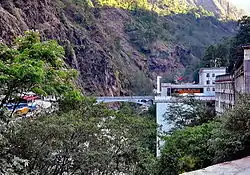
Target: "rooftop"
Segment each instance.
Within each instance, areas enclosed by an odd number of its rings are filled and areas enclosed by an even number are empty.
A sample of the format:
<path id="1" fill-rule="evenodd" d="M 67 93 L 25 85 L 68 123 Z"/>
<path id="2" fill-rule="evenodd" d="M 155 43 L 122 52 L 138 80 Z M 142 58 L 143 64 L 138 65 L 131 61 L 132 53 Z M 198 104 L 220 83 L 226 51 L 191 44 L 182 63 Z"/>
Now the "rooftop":
<path id="1" fill-rule="evenodd" d="M 204 88 L 204 85 L 198 84 L 191 84 L 193 83 L 185 84 L 174 84 L 166 83 L 162 83 L 161 86 L 164 87 L 180 88 Z"/>
<path id="2" fill-rule="evenodd" d="M 200 68 L 200 71 L 198 72 L 201 72 L 205 70 L 225 70 L 227 68 L 225 67 L 214 67 L 212 68 Z"/>
<path id="3" fill-rule="evenodd" d="M 244 49 L 250 49 L 250 45 L 246 45 L 241 47 Z"/>
<path id="4" fill-rule="evenodd" d="M 184 175 L 237 175 L 249 175 L 250 173 L 250 157 L 247 157 L 242 159 L 223 163 L 208 167 L 208 168 L 203 169 L 187 173 L 181 174 Z"/>

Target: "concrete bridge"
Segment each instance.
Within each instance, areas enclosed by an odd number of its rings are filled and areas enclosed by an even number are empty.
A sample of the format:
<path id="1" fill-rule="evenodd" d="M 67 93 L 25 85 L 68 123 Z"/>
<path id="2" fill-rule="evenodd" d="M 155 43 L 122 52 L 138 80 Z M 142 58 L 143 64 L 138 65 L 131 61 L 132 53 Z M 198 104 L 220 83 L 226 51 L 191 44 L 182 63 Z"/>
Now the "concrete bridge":
<path id="1" fill-rule="evenodd" d="M 99 103 L 103 103 L 101 102 L 105 103 L 120 102 L 128 102 L 140 104 L 146 106 L 151 106 L 153 104 L 154 100 L 155 97 L 153 96 L 123 96 L 113 97 L 109 96 L 111 97 L 97 97 L 96 99 L 98 104 Z"/>
<path id="2" fill-rule="evenodd" d="M 181 96 L 177 97 L 169 96 L 118 96 L 114 97 L 109 96 L 105 97 L 97 97 L 97 103 L 103 103 L 122 102 L 130 102 L 139 104 L 147 106 L 153 105 L 151 104 L 156 103 L 177 103 L 191 98 L 193 99 L 205 101 L 211 101 L 215 100 L 215 97 L 213 96 Z"/>

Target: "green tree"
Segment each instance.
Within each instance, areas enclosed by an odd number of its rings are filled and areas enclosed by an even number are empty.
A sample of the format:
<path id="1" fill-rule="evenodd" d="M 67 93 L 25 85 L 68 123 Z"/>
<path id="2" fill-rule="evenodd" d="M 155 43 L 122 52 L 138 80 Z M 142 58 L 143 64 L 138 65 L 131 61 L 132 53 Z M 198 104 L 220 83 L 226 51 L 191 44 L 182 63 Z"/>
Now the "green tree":
<path id="1" fill-rule="evenodd" d="M 212 45 L 208 47 L 202 59 L 201 66 L 206 67 L 225 67 L 229 66 L 229 70 L 232 70 L 234 65 L 236 61 L 243 58 L 243 50 L 242 46 L 250 44 L 250 38 L 249 40 L 250 34 L 250 17 L 246 16 L 245 16 L 238 22 L 240 28 L 238 32 L 235 37 L 228 39 L 224 39 L 221 44 L 216 45 Z"/>
<path id="2" fill-rule="evenodd" d="M 209 46 L 205 53 L 204 57 L 202 59 L 202 66 L 205 67 L 214 67 L 215 65 L 214 66 L 215 60 L 215 56 L 216 58 L 215 53 L 215 46 L 211 45 L 212 46 Z"/>
<path id="3" fill-rule="evenodd" d="M 31 31 L 27 31 L 24 36 L 18 37 L 10 47 L 2 43 L 0 45 L 0 92 L 4 97 L 1 101 L 0 107 L 2 107 L 4 103 L 8 103 L 8 101 L 12 99 L 16 99 L 16 103 L 18 103 L 17 98 L 21 96 L 25 93 L 32 91 L 40 95 L 53 95 L 62 97 L 65 94 L 75 89 L 73 82 L 73 78 L 76 77 L 77 73 L 74 69 L 68 69 L 63 60 L 64 55 L 64 51 L 63 47 L 59 46 L 57 42 L 52 40 L 42 42 L 40 38 L 39 33 Z"/>
<path id="4" fill-rule="evenodd" d="M 185 172 L 195 170 L 206 167 L 211 165 L 213 156 L 209 154 L 208 147 L 209 149 L 209 145 L 207 142 L 211 137 L 213 128 L 218 124 L 211 122 L 213 123 L 204 124 L 200 126 L 192 127 L 188 127 L 184 129 L 176 131 L 170 136 L 166 136 L 165 140 L 165 144 L 163 149 L 161 152 L 161 156 L 159 161 L 158 174 L 175 175 Z"/>
<path id="5" fill-rule="evenodd" d="M 184 102 L 178 103 L 174 103 L 170 105 L 166 113 L 165 114 L 165 119 L 167 124 L 173 126 L 171 132 L 175 131 L 176 130 L 182 129 L 185 127 L 191 127 L 201 125 L 208 122 L 213 120 L 215 116 L 215 114 L 214 107 L 212 103 L 207 103 L 197 100 L 191 99 Z"/>
<path id="6" fill-rule="evenodd" d="M 153 85 L 150 79 L 147 77 L 146 76 L 143 72 L 139 72 L 135 74 L 133 80 L 132 78 L 131 86 L 132 86 L 131 88 L 132 92 L 136 95 L 142 95 L 140 96 L 147 95 L 151 95 L 153 92 Z"/>
<path id="7" fill-rule="evenodd" d="M 32 120 L 25 120 L 20 122 L 19 125 L 11 129 L 5 136 L 11 144 L 10 151 L 16 156 L 28 160 L 28 166 L 20 173 L 29 172 L 27 173 L 48 174 L 116 174 L 120 173 L 131 174 L 152 174 L 154 167 L 155 161 L 154 157 L 144 145 L 143 142 L 148 135 L 155 131 L 154 124 L 146 118 L 129 113 L 125 113 L 120 111 L 111 111 L 101 104 L 97 105 L 93 101 L 86 98 L 81 105 L 81 108 L 70 110 L 66 113 L 60 113 L 42 117 Z"/>
<path id="8" fill-rule="evenodd" d="M 159 174 L 178 174 L 184 172 L 203 168 L 215 164 L 242 158 L 248 156 L 249 156 L 250 146 L 250 133 L 249 120 L 250 97 L 243 95 L 240 100 L 235 106 L 233 110 L 229 110 L 224 114 L 213 121 L 199 126 L 183 128 L 183 129 L 174 131 L 171 135 L 166 136 L 164 148 L 162 150 L 158 166 Z"/>
<path id="9" fill-rule="evenodd" d="M 240 99 L 234 107 L 234 109 L 227 112 L 220 118 L 221 125 L 213 130 L 213 135 L 210 141 L 210 149 L 215 155 L 213 159 L 213 163 L 218 163 L 222 162 L 229 161 L 249 156 L 250 146 L 250 124 L 249 126 L 250 118 L 250 110 L 249 112 L 250 104 L 250 96 L 242 95 Z"/>
<path id="10" fill-rule="evenodd" d="M 80 92 L 76 90 L 73 83 L 73 78 L 77 75 L 75 70 L 68 69 L 63 60 L 64 51 L 62 47 L 58 45 L 56 41 L 49 41 L 41 42 L 39 34 L 37 32 L 27 31 L 25 35 L 17 38 L 12 46 L 8 46 L 0 42 L 0 94 L 1 92 L 0 110 L 0 174 L 28 174 L 26 167 L 28 166 L 29 160 L 25 158 L 20 158 L 11 151 L 13 145 L 11 145 L 10 140 L 7 136 L 10 132 L 18 131 L 14 129 L 18 128 L 20 123 L 12 119 L 12 112 L 9 112 L 2 108 L 4 103 L 8 103 L 9 100 L 14 100 L 17 104 L 19 99 L 24 93 L 32 91 L 44 95 L 56 95 L 62 97 L 64 95 L 75 100 L 80 98 Z"/>
<path id="11" fill-rule="evenodd" d="M 239 21 L 239 27 L 240 27 L 239 31 L 235 37 L 234 37 L 230 46 L 230 56 L 229 58 L 230 64 L 231 69 L 235 63 L 239 58 L 243 58 L 243 50 L 242 46 L 250 44 L 250 38 L 249 40 L 250 32 L 250 17 L 246 16 L 245 16 L 240 20 Z"/>
<path id="12" fill-rule="evenodd" d="M 11 145 L 8 138 L 6 136 L 7 133 L 11 132 L 11 128 L 14 127 L 13 123 L 10 123 L 11 118 L 7 115 L 6 111 L 1 110 L 0 113 L 0 174 L 10 174 L 14 175 L 23 174 L 27 173 L 27 171 L 24 171 L 26 166 L 27 166 L 29 161 L 27 159 L 23 159 L 17 156 L 10 151 Z"/>

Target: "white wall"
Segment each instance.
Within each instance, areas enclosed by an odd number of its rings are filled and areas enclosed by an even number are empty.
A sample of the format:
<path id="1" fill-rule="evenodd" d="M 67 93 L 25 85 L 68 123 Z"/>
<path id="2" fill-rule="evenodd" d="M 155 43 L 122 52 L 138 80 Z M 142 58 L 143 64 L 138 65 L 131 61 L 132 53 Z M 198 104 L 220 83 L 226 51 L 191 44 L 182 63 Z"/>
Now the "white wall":
<path id="1" fill-rule="evenodd" d="M 156 103 L 156 109 L 157 123 L 159 127 L 158 130 L 158 135 L 162 133 L 163 131 L 167 132 L 170 131 L 171 127 L 171 126 L 166 124 L 165 118 L 164 116 L 170 105 L 170 103 Z M 159 136 L 158 138 L 157 136 L 157 157 L 160 156 L 160 150 L 164 145 L 164 141 L 160 140 Z"/>
<path id="2" fill-rule="evenodd" d="M 199 77 L 199 84 L 204 85 L 205 89 L 204 87 L 204 93 L 208 94 L 212 94 L 214 95 L 215 93 L 213 88 L 215 88 L 215 84 L 212 83 L 215 82 L 216 76 L 226 74 L 226 68 L 203 68 L 200 70 Z M 210 76 L 208 77 L 207 78 L 207 73 Z M 208 83 L 207 81 L 209 81 L 209 85 Z"/>

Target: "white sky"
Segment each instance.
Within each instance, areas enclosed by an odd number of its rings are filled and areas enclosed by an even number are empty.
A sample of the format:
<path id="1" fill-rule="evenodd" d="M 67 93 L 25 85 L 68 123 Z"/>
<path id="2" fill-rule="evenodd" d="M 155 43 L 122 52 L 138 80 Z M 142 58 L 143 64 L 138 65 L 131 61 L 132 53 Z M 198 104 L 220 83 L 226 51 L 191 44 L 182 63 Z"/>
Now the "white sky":
<path id="1" fill-rule="evenodd" d="M 249 15 L 250 13 L 250 0 L 229 0 L 229 1 L 243 9 L 247 12 L 248 12 Z"/>

